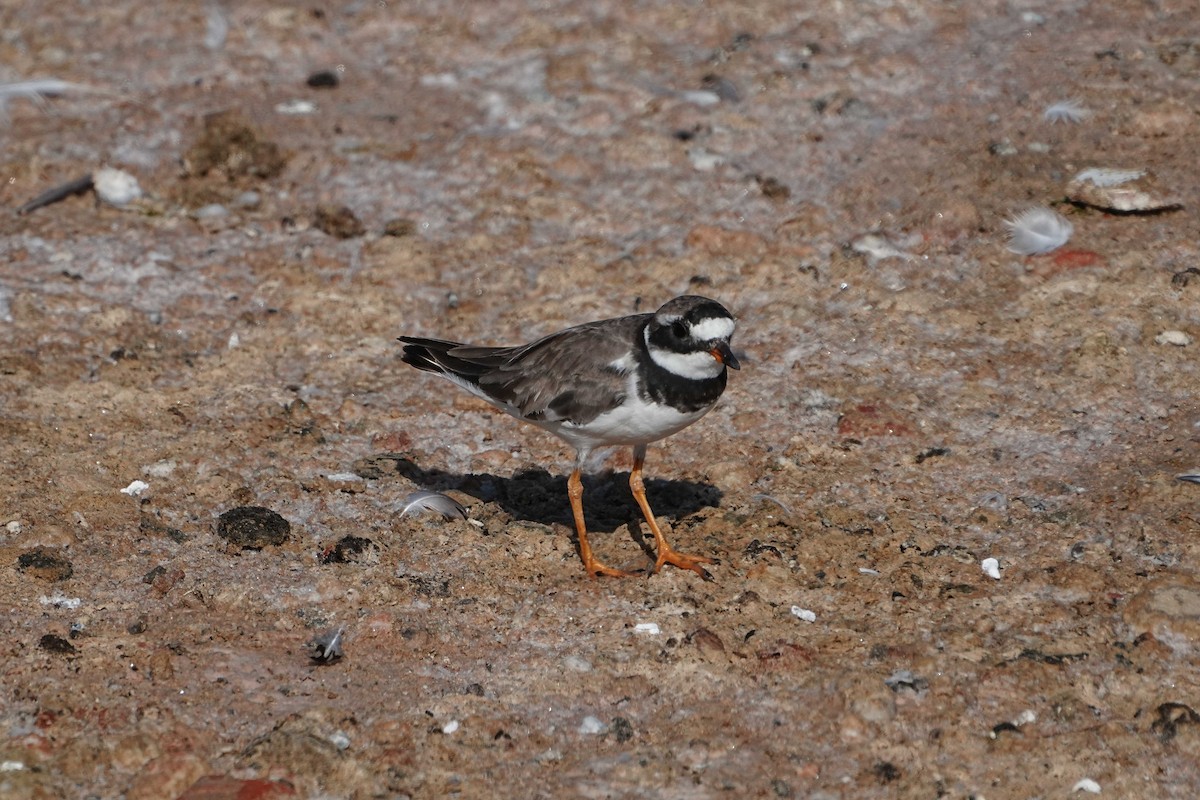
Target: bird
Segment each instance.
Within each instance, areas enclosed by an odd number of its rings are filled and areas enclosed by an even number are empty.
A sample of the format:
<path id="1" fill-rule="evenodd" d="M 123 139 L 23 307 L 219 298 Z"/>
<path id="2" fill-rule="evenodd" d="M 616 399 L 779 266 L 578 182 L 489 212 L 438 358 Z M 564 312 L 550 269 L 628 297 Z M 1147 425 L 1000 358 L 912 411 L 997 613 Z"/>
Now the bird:
<path id="1" fill-rule="evenodd" d="M 581 561 L 588 576 L 628 577 L 637 574 L 607 566 L 592 552 L 584 519 L 582 469 L 594 449 L 613 446 L 632 446 L 634 460 L 628 483 L 656 543 L 655 575 L 667 564 L 710 578 L 703 565 L 717 563 L 714 558 L 677 552 L 669 545 L 646 498 L 643 471 L 648 445 L 680 431 L 711 411 L 727 386 L 727 368 L 741 369 L 729 343 L 736 327 L 733 315 L 717 301 L 693 294 L 672 298 L 655 311 L 590 322 L 561 330 L 524 345 L 504 347 L 476 345 L 431 338 L 402 336 L 402 361 L 420 370 L 437 374 L 512 416 L 558 436 L 574 448 L 577 456 L 567 486 Z"/>

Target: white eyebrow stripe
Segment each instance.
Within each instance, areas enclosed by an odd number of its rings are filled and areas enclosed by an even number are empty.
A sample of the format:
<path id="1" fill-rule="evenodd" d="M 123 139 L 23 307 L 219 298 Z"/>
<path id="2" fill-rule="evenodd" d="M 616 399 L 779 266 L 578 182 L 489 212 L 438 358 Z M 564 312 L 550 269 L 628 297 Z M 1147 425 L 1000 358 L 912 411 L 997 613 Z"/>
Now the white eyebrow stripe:
<path id="1" fill-rule="evenodd" d="M 735 321 L 726 317 L 708 318 L 691 327 L 691 336 L 698 341 L 708 341 L 720 339 L 729 339 L 733 334 L 735 327 Z"/>

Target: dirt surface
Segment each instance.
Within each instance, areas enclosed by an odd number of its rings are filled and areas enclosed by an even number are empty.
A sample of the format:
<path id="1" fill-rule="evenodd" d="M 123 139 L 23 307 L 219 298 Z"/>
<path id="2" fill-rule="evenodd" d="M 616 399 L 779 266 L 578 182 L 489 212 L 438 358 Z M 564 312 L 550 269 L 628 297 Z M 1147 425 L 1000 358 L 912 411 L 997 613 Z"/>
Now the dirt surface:
<path id="1" fill-rule="evenodd" d="M 1194 2 L 547 3 L 148 4 L 9 2 L 0 11 L 0 80 L 55 78 L 76 84 L 50 98 L 10 98 L 0 121 L 0 205 L 13 209 L 52 187 L 111 166 L 136 178 L 144 196 L 118 209 L 87 191 L 21 216 L 0 216 L 0 595 L 7 626 L 0 676 L 0 794 L 7 798 L 460 797 L 1070 798 L 1194 798 L 1200 789 L 1200 486 L 1176 478 L 1200 467 L 1197 402 L 1200 15 Z M 399 362 L 401 333 L 514 344 L 574 323 L 649 309 L 682 292 L 717 297 L 740 318 L 734 349 L 744 366 L 709 417 L 649 451 L 650 497 L 678 549 L 719 557 L 711 582 L 679 569 L 633 580 L 587 580 L 577 557 L 564 487 L 570 448 Z M 629 453 L 598 462 L 584 496 L 599 557 L 627 570 L 652 564 L 626 484 Z M 1066 183 L 1084 168 L 1150 169 L 1181 208 L 1156 214 L 1114 214 L 1064 203 Z M 1067 246 L 1028 259 L 1006 250 L 1006 219 L 1032 205 L 1054 206 L 1075 225 Z M 401 514 L 415 489 L 443 490 L 469 507 L 467 521 Z M 1046 106 L 1074 99 L 1077 122 L 1044 119 Z"/>

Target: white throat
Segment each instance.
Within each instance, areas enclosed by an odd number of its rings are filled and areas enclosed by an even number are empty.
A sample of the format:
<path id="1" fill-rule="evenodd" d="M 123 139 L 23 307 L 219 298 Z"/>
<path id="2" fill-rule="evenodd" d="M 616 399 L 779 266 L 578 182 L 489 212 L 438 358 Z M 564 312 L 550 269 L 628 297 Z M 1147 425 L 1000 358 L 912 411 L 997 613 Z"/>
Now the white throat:
<path id="1" fill-rule="evenodd" d="M 711 353 L 705 351 L 683 354 L 657 347 L 649 341 L 649 327 L 644 331 L 644 337 L 650 357 L 658 366 L 679 377 L 694 380 L 707 380 L 719 376 L 724 368 L 724 364 L 716 359 Z"/>

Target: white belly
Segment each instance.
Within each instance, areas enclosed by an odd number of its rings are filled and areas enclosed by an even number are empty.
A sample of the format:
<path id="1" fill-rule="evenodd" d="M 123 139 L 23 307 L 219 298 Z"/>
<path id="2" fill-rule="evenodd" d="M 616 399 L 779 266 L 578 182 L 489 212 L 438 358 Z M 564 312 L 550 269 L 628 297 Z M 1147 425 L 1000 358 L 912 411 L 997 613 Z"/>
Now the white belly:
<path id="1" fill-rule="evenodd" d="M 643 403 L 634 393 L 624 405 L 603 414 L 582 426 L 562 421 L 542 424 L 543 427 L 564 439 L 577 448 L 591 448 L 614 445 L 631 445 L 646 444 L 674 434 L 701 418 L 711 409 L 711 405 L 691 413 L 684 414 L 670 407 Z"/>

